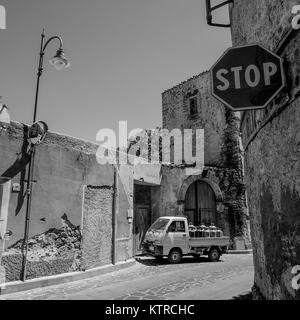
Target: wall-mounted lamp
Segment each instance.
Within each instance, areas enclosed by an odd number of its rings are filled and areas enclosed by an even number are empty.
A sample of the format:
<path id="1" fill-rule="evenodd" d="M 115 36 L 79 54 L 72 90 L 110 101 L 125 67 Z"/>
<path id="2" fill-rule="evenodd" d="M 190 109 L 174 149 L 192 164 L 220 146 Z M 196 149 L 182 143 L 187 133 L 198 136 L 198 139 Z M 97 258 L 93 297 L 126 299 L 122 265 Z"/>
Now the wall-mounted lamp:
<path id="1" fill-rule="evenodd" d="M 207 24 L 211 26 L 220 27 L 228 27 L 232 26 L 230 24 L 226 24 L 216 23 L 212 22 L 213 19 L 212 12 L 224 6 L 234 2 L 234 0 L 230 0 L 226 1 L 214 6 L 211 5 L 211 0 L 206 0 L 207 19 Z"/>
<path id="2" fill-rule="evenodd" d="M 36 122 L 30 127 L 28 131 L 27 138 L 28 142 L 32 144 L 33 145 L 37 145 L 41 143 L 45 138 L 46 135 L 48 131 L 48 126 L 45 122 L 41 121 L 37 121 L 39 122 Z"/>

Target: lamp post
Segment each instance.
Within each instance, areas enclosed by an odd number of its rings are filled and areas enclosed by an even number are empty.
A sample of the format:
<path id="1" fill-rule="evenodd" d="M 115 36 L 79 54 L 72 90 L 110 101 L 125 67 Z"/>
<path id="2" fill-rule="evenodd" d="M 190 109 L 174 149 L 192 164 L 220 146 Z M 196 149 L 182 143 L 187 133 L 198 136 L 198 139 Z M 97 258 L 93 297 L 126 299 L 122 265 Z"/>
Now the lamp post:
<path id="1" fill-rule="evenodd" d="M 70 64 L 66 58 L 64 54 L 63 47 L 63 42 L 61 38 L 57 35 L 49 38 L 45 43 L 45 34 L 44 29 L 41 36 L 40 53 L 36 87 L 34 108 L 33 123 L 34 124 L 36 123 L 36 119 L 38 102 L 39 92 L 40 78 L 43 72 L 43 66 L 45 51 L 49 43 L 55 40 L 59 40 L 59 48 L 57 51 L 55 56 L 49 61 L 57 70 L 61 70 L 70 66 Z M 29 226 L 30 220 L 31 204 L 32 186 L 34 174 L 35 145 L 42 141 L 34 142 L 29 139 L 29 143 L 31 143 L 31 148 L 28 173 L 26 194 L 27 196 L 27 201 L 26 212 L 25 225 L 23 245 L 23 249 L 22 272 L 21 277 L 22 281 L 26 281 L 26 269 L 28 248 Z M 47 130 L 47 126 L 44 122 L 40 122 L 40 126 L 41 130 L 44 130 L 44 134 L 43 139 Z"/>

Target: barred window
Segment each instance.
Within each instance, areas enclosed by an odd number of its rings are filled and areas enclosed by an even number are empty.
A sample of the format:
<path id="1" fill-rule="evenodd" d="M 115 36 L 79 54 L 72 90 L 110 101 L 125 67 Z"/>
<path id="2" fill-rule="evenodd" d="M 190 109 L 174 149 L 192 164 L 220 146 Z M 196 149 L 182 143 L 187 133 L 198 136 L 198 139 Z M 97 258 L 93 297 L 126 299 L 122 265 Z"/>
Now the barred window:
<path id="1" fill-rule="evenodd" d="M 190 115 L 196 115 L 198 112 L 198 101 L 196 96 L 189 98 L 189 105 Z"/>

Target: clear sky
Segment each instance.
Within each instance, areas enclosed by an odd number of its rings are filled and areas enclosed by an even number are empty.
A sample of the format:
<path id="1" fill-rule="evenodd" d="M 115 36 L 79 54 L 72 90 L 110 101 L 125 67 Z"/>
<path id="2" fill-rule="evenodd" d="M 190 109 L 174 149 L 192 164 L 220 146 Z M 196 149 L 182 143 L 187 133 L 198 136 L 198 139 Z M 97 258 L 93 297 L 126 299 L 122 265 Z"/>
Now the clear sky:
<path id="1" fill-rule="evenodd" d="M 41 33 L 43 26 L 48 36 L 59 34 L 63 38 L 65 52 L 71 63 L 71 68 L 58 72 L 47 62 L 56 52 L 58 43 L 54 42 L 46 49 L 44 71 L 41 81 L 37 119 L 47 122 L 50 130 L 95 142 L 96 132 L 102 128 L 117 129 L 118 120 L 127 120 L 129 130 L 135 128 L 154 128 L 161 125 L 161 93 L 192 76 L 208 69 L 231 44 L 231 37 L 229 29 L 211 27 L 206 24 L 205 0 L 0 0 L 0 5 L 6 6 L 7 16 L 7 30 L 0 30 L 0 94 L 9 108 L 12 119 L 27 124 L 32 123 L 35 86 Z M 220 11 L 217 16 L 222 23 L 228 21 L 228 9 Z"/>

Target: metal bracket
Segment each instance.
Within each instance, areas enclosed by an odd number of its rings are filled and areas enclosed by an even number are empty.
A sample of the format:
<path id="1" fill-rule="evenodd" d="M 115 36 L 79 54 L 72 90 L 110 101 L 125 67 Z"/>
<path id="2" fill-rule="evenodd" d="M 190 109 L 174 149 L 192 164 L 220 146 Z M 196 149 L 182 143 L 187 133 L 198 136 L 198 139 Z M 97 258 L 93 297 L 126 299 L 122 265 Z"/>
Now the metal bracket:
<path id="1" fill-rule="evenodd" d="M 35 179 L 31 180 L 32 183 L 37 183 L 37 180 L 33 180 Z M 27 183 L 28 181 L 28 179 L 26 179 L 22 180 L 22 181 Z"/>
<path id="2" fill-rule="evenodd" d="M 232 26 L 230 24 L 226 24 L 214 23 L 212 21 L 212 13 L 213 11 L 218 9 L 228 4 L 233 3 L 234 3 L 234 0 L 228 0 L 212 7 L 211 4 L 211 0 L 206 0 L 207 20 L 207 24 L 211 26 L 220 27 L 228 27 Z"/>

